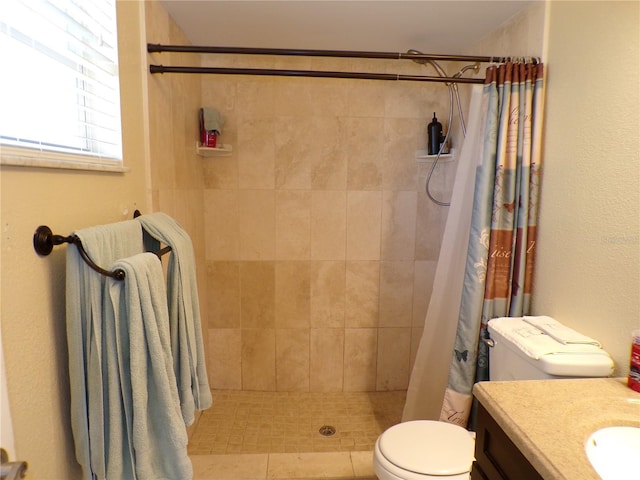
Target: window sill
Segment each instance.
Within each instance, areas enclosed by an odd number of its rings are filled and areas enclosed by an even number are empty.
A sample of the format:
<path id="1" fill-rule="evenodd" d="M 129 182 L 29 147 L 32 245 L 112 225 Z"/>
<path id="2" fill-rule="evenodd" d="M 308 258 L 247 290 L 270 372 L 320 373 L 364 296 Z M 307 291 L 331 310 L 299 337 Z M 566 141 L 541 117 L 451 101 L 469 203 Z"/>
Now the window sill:
<path id="1" fill-rule="evenodd" d="M 9 166 L 71 170 L 97 171 L 101 172 L 122 173 L 130 172 L 130 168 L 123 166 L 122 162 L 105 160 L 101 161 L 88 159 L 85 156 L 43 151 L 33 151 L 2 145 L 0 148 L 0 166 Z"/>

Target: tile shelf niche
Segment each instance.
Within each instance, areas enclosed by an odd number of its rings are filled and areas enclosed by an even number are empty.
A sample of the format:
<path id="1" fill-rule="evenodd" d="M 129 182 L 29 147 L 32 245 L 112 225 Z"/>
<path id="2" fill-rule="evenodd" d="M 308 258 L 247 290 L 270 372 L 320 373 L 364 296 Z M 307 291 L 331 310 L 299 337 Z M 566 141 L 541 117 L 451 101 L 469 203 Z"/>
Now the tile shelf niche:
<path id="1" fill-rule="evenodd" d="M 209 147 L 204 147 L 200 142 L 196 142 L 196 150 L 199 155 L 205 157 L 211 157 L 230 156 L 232 153 L 232 146 L 228 144 L 222 144 L 222 146 L 213 148 Z"/>
<path id="2" fill-rule="evenodd" d="M 417 150 L 415 153 L 416 162 L 421 163 L 427 163 L 435 161 L 438 155 L 429 155 L 427 150 Z M 444 154 L 444 153 L 440 155 L 439 162 L 450 162 L 454 160 L 455 156 L 455 151 L 453 148 L 450 153 Z"/>

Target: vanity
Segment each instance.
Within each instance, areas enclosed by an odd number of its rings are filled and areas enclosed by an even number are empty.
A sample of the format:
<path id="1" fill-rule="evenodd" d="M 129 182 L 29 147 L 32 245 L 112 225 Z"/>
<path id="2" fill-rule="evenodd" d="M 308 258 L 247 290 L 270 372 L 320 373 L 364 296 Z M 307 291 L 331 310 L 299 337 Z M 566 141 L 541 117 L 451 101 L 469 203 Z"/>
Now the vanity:
<path id="1" fill-rule="evenodd" d="M 640 427 L 640 394 L 626 387 L 626 378 L 600 378 L 594 379 L 503 381 L 480 382 L 474 386 L 473 392 L 479 403 L 475 457 L 471 476 L 471 480 L 526 480 L 530 479 L 559 480 L 600 480 L 599 476 L 592 467 L 585 453 L 585 443 L 592 433 L 604 427 L 620 425 Z"/>

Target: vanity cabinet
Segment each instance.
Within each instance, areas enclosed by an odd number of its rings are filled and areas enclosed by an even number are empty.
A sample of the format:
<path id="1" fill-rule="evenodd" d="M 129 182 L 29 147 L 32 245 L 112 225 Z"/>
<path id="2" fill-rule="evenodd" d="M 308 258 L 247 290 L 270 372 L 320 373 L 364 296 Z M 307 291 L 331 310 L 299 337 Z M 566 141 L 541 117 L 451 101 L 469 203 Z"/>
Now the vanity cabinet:
<path id="1" fill-rule="evenodd" d="M 484 407 L 479 403 L 478 408 L 476 442 L 475 449 L 475 459 L 471 473 L 471 480 L 543 480 L 542 476 L 537 472 Z"/>

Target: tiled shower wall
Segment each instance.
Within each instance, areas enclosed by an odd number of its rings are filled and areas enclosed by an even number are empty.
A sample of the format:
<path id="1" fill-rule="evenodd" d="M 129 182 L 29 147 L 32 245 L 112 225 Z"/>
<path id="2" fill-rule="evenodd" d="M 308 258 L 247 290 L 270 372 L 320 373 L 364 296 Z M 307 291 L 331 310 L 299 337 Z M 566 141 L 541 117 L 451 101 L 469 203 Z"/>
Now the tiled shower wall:
<path id="1" fill-rule="evenodd" d="M 209 334 L 208 357 L 212 388 L 270 391 L 373 391 L 406 389 L 413 357 L 422 331 L 447 210 L 429 201 L 423 189 L 430 164 L 417 164 L 415 152 L 426 148 L 426 127 L 434 111 L 446 125 L 448 94 L 443 84 L 331 79 L 202 75 L 202 105 L 217 108 L 226 119 L 221 141 L 234 147 L 232 156 L 204 158 L 204 227 L 206 239 L 206 295 Z M 201 58 L 204 66 L 394 72 L 433 75 L 425 67 L 396 61 L 292 58 L 215 55 Z M 433 175 L 432 190 L 439 198 L 448 199 L 456 162 L 439 164 Z"/>

